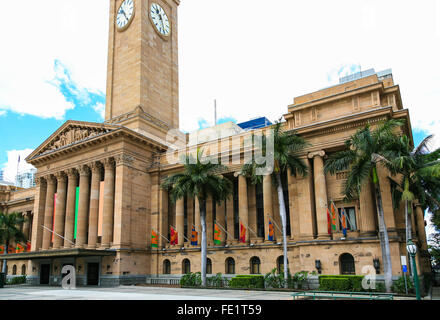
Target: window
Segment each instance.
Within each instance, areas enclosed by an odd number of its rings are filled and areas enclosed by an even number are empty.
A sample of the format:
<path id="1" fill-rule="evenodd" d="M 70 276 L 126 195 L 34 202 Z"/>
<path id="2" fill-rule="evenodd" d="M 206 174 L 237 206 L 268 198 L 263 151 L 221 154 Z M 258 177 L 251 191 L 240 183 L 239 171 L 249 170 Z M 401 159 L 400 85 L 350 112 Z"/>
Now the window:
<path id="1" fill-rule="evenodd" d="M 284 256 L 279 256 L 277 259 L 277 269 L 279 274 L 283 274 L 284 272 Z M 289 265 L 289 260 L 288 263 Z"/>
<path id="2" fill-rule="evenodd" d="M 233 185 L 233 199 L 234 219 L 234 239 L 239 239 L 240 230 L 239 221 L 239 209 L 238 194 L 239 196 L 238 187 L 238 178 L 234 176 Z"/>
<path id="3" fill-rule="evenodd" d="M 257 257 L 252 257 L 250 261 L 250 268 L 251 274 L 260 274 L 260 259 Z"/>
<path id="4" fill-rule="evenodd" d="M 26 266 L 27 265 L 23 264 L 21 270 L 21 275 L 26 275 Z"/>
<path id="5" fill-rule="evenodd" d="M 232 257 L 226 259 L 226 274 L 235 274 L 235 261 Z"/>
<path id="6" fill-rule="evenodd" d="M 184 259 L 182 263 L 182 272 L 183 274 L 187 274 L 191 273 L 190 266 L 190 261 L 188 259 Z"/>
<path id="7" fill-rule="evenodd" d="M 16 275 L 17 273 L 17 267 L 18 266 L 14 265 L 12 271 L 12 275 Z"/>
<path id="8" fill-rule="evenodd" d="M 354 259 L 352 255 L 348 253 L 345 253 L 340 256 L 340 273 L 343 275 L 355 275 L 355 264 Z"/>
<path id="9" fill-rule="evenodd" d="M 171 264 L 169 260 L 167 259 L 163 261 L 163 274 L 171 274 Z"/>
<path id="10" fill-rule="evenodd" d="M 212 262 L 210 258 L 207 258 L 206 271 L 207 274 L 212 274 Z"/>
<path id="11" fill-rule="evenodd" d="M 259 183 L 255 185 L 256 202 L 257 218 L 257 236 L 263 238 L 264 238 L 264 233 L 265 229 L 264 228 L 264 213 L 263 192 L 263 188 L 262 183 Z"/>
<path id="12" fill-rule="evenodd" d="M 356 213 L 355 207 L 345 207 L 347 226 L 347 230 L 354 231 L 356 231 L 357 230 Z M 341 214 L 342 212 L 342 208 L 338 208 L 339 218 L 339 227 L 341 231 L 342 229 L 342 218 Z"/>

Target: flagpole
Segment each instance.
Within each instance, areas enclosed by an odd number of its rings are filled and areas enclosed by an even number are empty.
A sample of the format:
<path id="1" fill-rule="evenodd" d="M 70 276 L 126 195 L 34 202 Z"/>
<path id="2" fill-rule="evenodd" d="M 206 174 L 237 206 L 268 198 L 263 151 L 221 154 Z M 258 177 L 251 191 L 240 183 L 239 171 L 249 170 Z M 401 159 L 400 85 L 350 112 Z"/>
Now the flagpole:
<path id="1" fill-rule="evenodd" d="M 258 237 L 258 235 L 247 225 L 242 221 L 243 220 L 239 218 L 239 222 L 240 221 L 244 224 L 246 228 L 250 230 L 255 236 L 256 237 Z"/>
<path id="2" fill-rule="evenodd" d="M 64 240 L 68 241 L 69 242 L 74 245 L 75 245 L 75 243 L 66 238 L 65 238 L 57 233 L 51 230 L 45 226 L 43 225 L 41 225 L 43 228 L 52 233 L 58 236 Z"/>
<path id="3" fill-rule="evenodd" d="M 271 220 L 275 225 L 277 228 L 281 233 L 282 235 L 283 232 L 282 231 L 277 224 L 274 219 L 271 219 Z M 270 218 L 269 214 L 266 215 Z"/>
<path id="4" fill-rule="evenodd" d="M 165 237 L 158 231 L 156 231 L 162 238 L 169 242 L 169 240 Z M 153 230 L 155 231 L 154 228 Z"/>
<path id="5" fill-rule="evenodd" d="M 189 242 L 191 241 L 187 238 L 186 238 L 184 234 L 182 234 L 183 238 Z M 178 229 L 171 225 L 169 226 L 173 227 L 173 230 L 174 228 L 177 232 L 178 234 L 180 233 L 176 230 Z"/>
<path id="6" fill-rule="evenodd" d="M 222 227 L 222 225 L 217 222 L 214 222 L 230 237 L 230 238 L 234 238 Z"/>

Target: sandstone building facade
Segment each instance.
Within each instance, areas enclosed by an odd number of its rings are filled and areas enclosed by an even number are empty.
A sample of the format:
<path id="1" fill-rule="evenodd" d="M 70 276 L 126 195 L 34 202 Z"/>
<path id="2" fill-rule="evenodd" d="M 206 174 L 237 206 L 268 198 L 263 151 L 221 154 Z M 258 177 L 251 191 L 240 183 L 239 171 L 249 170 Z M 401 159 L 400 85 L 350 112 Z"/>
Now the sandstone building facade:
<path id="1" fill-rule="evenodd" d="M 22 228 L 31 243 L 31 251 L 8 255 L 8 275 L 26 274 L 29 284 L 60 284 L 64 265 L 75 265 L 79 285 L 112 285 L 144 282 L 149 278 L 200 271 L 200 247 L 190 244 L 192 226 L 200 230 L 198 202 L 187 197 L 172 205 L 167 192 L 160 187 L 161 179 L 183 168 L 180 163 L 169 163 L 170 151 L 179 153 L 169 135 L 172 129 L 176 138 L 188 142 L 191 137 L 179 131 L 177 12 L 180 0 L 110 0 L 110 19 L 106 111 L 105 123 L 68 121 L 39 146 L 26 160 L 37 168 L 36 187 L 24 190 L 8 186 L 0 187 L 0 210 L 4 212 L 21 212 L 29 218 Z M 387 119 L 406 119 L 405 133 L 412 138 L 409 114 L 402 104 L 399 86 L 395 84 L 390 73 L 372 73 L 296 98 L 284 114 L 285 130 L 294 130 L 311 144 L 300 154 L 310 169 L 307 177 L 284 176 L 283 188 L 288 210 L 288 259 L 291 272 L 316 271 L 317 261 L 323 274 L 361 274 L 363 267 L 379 263 L 378 274 L 383 273 L 375 202 L 370 186 L 365 186 L 359 200 L 349 203 L 342 202 L 341 186 L 345 178 L 345 171 L 334 175 L 324 173 L 324 163 L 327 156 L 344 148 L 344 141 L 366 124 L 374 126 Z M 218 151 L 217 155 L 226 161 L 228 169 L 220 173 L 233 182 L 234 194 L 222 205 L 207 205 L 208 255 L 208 272 L 228 274 L 267 273 L 282 263 L 282 233 L 275 227 L 275 241 L 267 241 L 269 216 L 276 226 L 281 226 L 278 210 L 278 197 L 268 176 L 261 185 L 253 185 L 239 174 L 246 147 L 243 141 L 257 131 L 264 131 L 269 127 L 204 140 L 198 147 Z M 393 275 L 401 276 L 400 256 L 406 255 L 404 208 L 393 210 L 389 185 L 384 182 L 388 172 L 382 167 L 380 173 L 386 225 L 389 231 Z M 413 238 L 419 247 L 418 261 L 420 273 L 430 272 L 424 216 L 420 206 L 416 206 L 412 221 Z M 345 208 L 351 222 L 347 237 L 343 238 L 341 230 L 328 235 L 326 209 L 331 201 L 338 209 Z M 245 221 L 249 230 L 244 244 L 238 241 L 238 221 Z M 214 244 L 213 229 L 214 220 L 224 227 L 220 244 Z M 179 235 L 178 245 L 169 245 L 169 226 L 175 226 Z M 152 229 L 160 234 L 158 248 L 151 248 Z M 194 151 L 197 146 L 191 144 L 182 148 Z M 165 14 L 159 13 L 159 6 Z"/>

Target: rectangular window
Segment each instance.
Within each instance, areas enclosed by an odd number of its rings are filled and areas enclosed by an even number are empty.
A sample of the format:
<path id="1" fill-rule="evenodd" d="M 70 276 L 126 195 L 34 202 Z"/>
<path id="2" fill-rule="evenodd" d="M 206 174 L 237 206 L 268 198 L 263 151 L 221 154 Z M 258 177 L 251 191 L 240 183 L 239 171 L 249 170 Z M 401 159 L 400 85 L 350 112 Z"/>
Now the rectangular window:
<path id="1" fill-rule="evenodd" d="M 348 230 L 352 231 L 356 231 L 357 230 L 357 226 L 356 215 L 355 207 L 344 207 L 346 214 L 347 231 Z M 342 208 L 338 208 L 339 220 L 339 229 L 342 230 Z"/>

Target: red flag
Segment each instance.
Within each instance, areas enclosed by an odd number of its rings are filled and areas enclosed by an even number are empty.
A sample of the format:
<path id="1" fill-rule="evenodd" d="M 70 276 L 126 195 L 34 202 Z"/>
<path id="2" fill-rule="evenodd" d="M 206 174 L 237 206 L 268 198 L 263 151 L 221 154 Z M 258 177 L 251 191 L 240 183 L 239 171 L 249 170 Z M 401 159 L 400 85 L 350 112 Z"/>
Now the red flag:
<path id="1" fill-rule="evenodd" d="M 31 241 L 27 241 L 26 250 L 26 252 L 30 252 L 31 250 Z"/>
<path id="2" fill-rule="evenodd" d="M 335 231 L 336 231 L 337 217 L 336 208 L 333 202 L 331 202 L 332 221 L 332 230 Z"/>
<path id="3" fill-rule="evenodd" d="M 328 228 L 328 234 L 330 234 L 331 236 L 332 232 L 332 225 L 330 213 L 327 207 L 327 212 Z"/>
<path id="4" fill-rule="evenodd" d="M 170 244 L 173 245 L 177 245 L 178 243 L 178 234 L 176 230 L 171 226 L 170 233 L 171 237 L 170 235 L 171 240 L 170 238 Z"/>
<path id="5" fill-rule="evenodd" d="M 246 229 L 242 223 L 240 221 L 240 241 L 241 243 L 245 243 L 246 241 Z"/>

